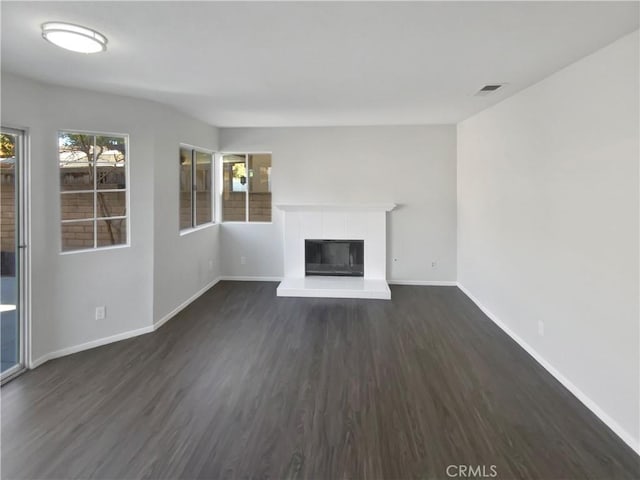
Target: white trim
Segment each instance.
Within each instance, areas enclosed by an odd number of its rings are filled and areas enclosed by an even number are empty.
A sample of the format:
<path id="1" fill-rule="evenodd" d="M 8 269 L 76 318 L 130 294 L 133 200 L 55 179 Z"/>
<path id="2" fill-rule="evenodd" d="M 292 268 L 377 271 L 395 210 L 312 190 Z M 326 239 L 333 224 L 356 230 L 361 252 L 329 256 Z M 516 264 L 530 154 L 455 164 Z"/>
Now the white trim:
<path id="1" fill-rule="evenodd" d="M 101 217 L 89 218 L 67 219 L 61 220 L 61 223 L 64 224 L 78 223 L 90 221 L 102 221 L 111 220 L 126 219 L 126 216 L 112 216 L 110 217 Z M 124 192 L 124 190 L 120 190 L 117 192 Z M 65 191 L 64 195 L 68 194 Z M 105 193 L 109 193 L 111 192 L 103 192 Z M 98 248 L 103 248 L 101 247 L 95 247 Z"/>
<path id="2" fill-rule="evenodd" d="M 246 179 L 245 202 L 245 222 L 249 223 L 250 207 L 250 198 L 251 194 L 250 190 L 251 182 L 251 173 L 248 162 L 249 154 L 245 153 L 244 158 L 245 156 L 245 171 L 247 176 Z M 233 178 L 231 178 L 231 190 L 233 193 Z"/>
<path id="3" fill-rule="evenodd" d="M 214 222 L 207 222 L 207 223 L 199 225 L 195 227 L 186 228 L 179 231 L 179 236 L 182 236 L 187 235 L 192 233 L 210 228 L 216 226 L 220 225 L 219 224 Z"/>
<path id="4" fill-rule="evenodd" d="M 283 211 L 342 211 L 346 210 L 357 211 L 378 211 L 382 210 L 386 211 L 390 211 L 397 207 L 398 205 L 394 203 L 374 203 L 370 204 L 276 204 L 275 207 Z"/>
<path id="5" fill-rule="evenodd" d="M 221 276 L 218 280 L 227 281 L 253 281 L 274 282 L 278 282 L 282 281 L 283 277 L 275 276 Z"/>
<path id="6" fill-rule="evenodd" d="M 48 353 L 31 362 L 28 368 L 33 369 L 41 365 L 50 360 L 86 350 L 112 343 L 145 334 L 153 332 L 165 323 L 211 288 L 217 284 L 220 279 L 216 278 L 172 311 L 151 325 L 137 329 L 124 332 L 114 335 L 94 340 Z"/>
<path id="7" fill-rule="evenodd" d="M 155 331 L 165 323 L 172 318 L 205 293 L 214 286 L 220 281 L 220 276 L 206 285 L 189 298 L 183 302 L 167 314 L 162 317 L 158 320 L 154 322 L 153 327 Z"/>
<path id="8" fill-rule="evenodd" d="M 0 379 L 0 385 L 4 385 L 6 383 L 19 376 L 23 373 L 29 369 L 22 364 L 18 363 L 13 366 L 2 372 L 2 376 Z"/>
<path id="9" fill-rule="evenodd" d="M 194 145 L 182 142 L 179 142 L 179 148 L 183 147 L 187 149 L 191 149 L 199 151 L 203 153 L 214 155 L 216 154 L 216 153 L 215 149 L 211 149 Z"/>
<path id="10" fill-rule="evenodd" d="M 19 300 L 22 311 L 21 321 L 23 329 L 21 333 L 21 342 L 23 350 L 21 354 L 23 369 L 27 369 L 31 361 L 31 308 L 32 304 L 31 289 L 32 272 L 31 265 L 31 171 L 30 138 L 28 129 L 23 129 L 21 133 L 22 137 L 22 162 L 18 171 L 22 170 L 20 182 L 21 197 L 20 228 L 21 234 L 20 243 L 26 246 L 22 252 L 20 269 L 21 279 L 20 290 L 21 300 Z"/>
<path id="11" fill-rule="evenodd" d="M 117 245 L 113 245 L 98 247 L 89 247 L 84 249 L 78 250 L 73 250 L 63 251 L 59 252 L 59 255 L 64 256 L 69 255 L 73 255 L 82 253 L 102 251 L 114 250 L 126 248 L 131 248 L 131 244 L 119 244 Z"/>
<path id="12" fill-rule="evenodd" d="M 225 221 L 221 222 L 222 225 L 226 224 L 235 225 L 270 225 L 274 223 L 273 221 Z"/>
<path id="13" fill-rule="evenodd" d="M 461 284 L 457 282 L 458 288 L 491 320 L 508 335 L 569 391 L 603 422 L 635 452 L 640 454 L 640 440 L 635 438 L 613 419 L 594 401 L 589 397 L 551 364 L 546 360 L 532 347 L 527 343 L 512 330 L 501 320 L 489 310 L 472 294 Z"/>
<path id="14" fill-rule="evenodd" d="M 433 280 L 409 280 L 395 279 L 391 279 L 387 281 L 391 285 L 404 285 L 427 286 L 458 286 L 458 283 L 455 281 Z"/>
<path id="15" fill-rule="evenodd" d="M 151 325 L 145 327 L 120 333 L 115 335 L 94 340 L 81 344 L 69 347 L 46 354 L 33 361 L 30 367 L 32 369 L 37 367 L 50 360 L 75 353 L 129 338 L 148 333 L 154 331 L 154 327 Z"/>
<path id="16" fill-rule="evenodd" d="M 31 314 L 32 308 L 32 272 L 31 249 L 32 242 L 31 234 L 32 230 L 31 207 L 31 140 L 29 127 L 22 128 L 23 134 L 24 157 L 23 168 L 23 208 L 24 212 L 22 218 L 24 222 L 24 244 L 27 246 L 24 257 L 23 274 L 23 295 L 24 301 L 23 306 L 24 324 L 24 365 L 28 370 L 32 362 L 32 318 Z"/>

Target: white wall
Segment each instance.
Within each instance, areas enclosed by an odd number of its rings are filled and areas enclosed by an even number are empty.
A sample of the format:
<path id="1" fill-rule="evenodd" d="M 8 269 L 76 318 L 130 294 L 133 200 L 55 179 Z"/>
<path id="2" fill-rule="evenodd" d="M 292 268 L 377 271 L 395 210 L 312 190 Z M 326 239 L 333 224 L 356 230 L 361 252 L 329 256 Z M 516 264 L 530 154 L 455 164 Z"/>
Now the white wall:
<path id="1" fill-rule="evenodd" d="M 499 104 L 461 123 L 458 127 L 458 280 L 475 298 L 588 398 L 596 409 L 631 444 L 637 447 L 640 436 L 639 305 L 639 106 L 639 40 L 638 31 L 564 69 Z M 544 336 L 538 335 L 538 321 L 544 321 Z"/>
<path id="2" fill-rule="evenodd" d="M 141 329 L 151 329 L 154 318 L 158 319 L 193 295 L 218 270 L 194 277 L 192 268 L 203 259 L 217 258 L 216 227 L 181 238 L 177 237 L 178 202 L 177 191 L 178 142 L 183 141 L 215 148 L 216 130 L 154 102 L 36 83 L 28 79 L 2 73 L 2 126 L 28 128 L 31 148 L 31 198 L 32 316 L 32 360 L 37 361 L 82 345 Z M 57 155 L 57 131 L 62 129 L 127 133 L 130 137 L 130 163 L 131 247 L 60 255 L 60 209 Z M 107 305 L 107 318 L 103 321 L 95 321 L 95 307 L 99 305 Z M 180 281 L 163 279 L 169 269 L 181 276 Z"/>
<path id="3" fill-rule="evenodd" d="M 163 123 L 162 134 L 156 136 L 155 151 L 163 153 L 155 156 L 155 169 L 154 252 L 154 321 L 158 322 L 164 320 L 193 295 L 209 285 L 220 275 L 219 246 L 219 224 L 209 226 L 183 235 L 179 235 L 179 144 L 184 143 L 213 151 L 217 150 L 218 134 L 217 129 L 177 113 L 173 112 L 159 120 Z"/>
<path id="4" fill-rule="evenodd" d="M 454 126 L 391 126 L 385 127 L 255 128 L 220 128 L 220 150 L 233 152 L 252 151 L 273 151 L 272 185 L 274 205 L 280 203 L 369 203 L 392 202 L 402 205 L 388 215 L 388 259 L 387 276 L 390 281 L 455 281 L 456 267 L 456 132 Z M 222 269 L 224 275 L 278 277 L 283 276 L 283 213 L 274 208 L 272 224 L 225 224 L 221 225 Z M 240 265 L 240 256 L 246 257 L 246 265 Z M 431 267 L 432 260 L 437 262 L 436 268 Z"/>

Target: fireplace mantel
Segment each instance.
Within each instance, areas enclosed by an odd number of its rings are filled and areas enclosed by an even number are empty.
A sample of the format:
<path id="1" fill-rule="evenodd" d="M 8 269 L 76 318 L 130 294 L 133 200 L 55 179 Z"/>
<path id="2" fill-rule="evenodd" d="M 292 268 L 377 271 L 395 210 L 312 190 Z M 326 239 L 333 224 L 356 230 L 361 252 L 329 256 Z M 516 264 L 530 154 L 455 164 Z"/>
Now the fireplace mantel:
<path id="1" fill-rule="evenodd" d="M 275 204 L 276 208 L 286 212 L 305 211 L 383 211 L 387 212 L 393 210 L 397 205 L 393 203 L 365 203 L 361 204 Z"/>

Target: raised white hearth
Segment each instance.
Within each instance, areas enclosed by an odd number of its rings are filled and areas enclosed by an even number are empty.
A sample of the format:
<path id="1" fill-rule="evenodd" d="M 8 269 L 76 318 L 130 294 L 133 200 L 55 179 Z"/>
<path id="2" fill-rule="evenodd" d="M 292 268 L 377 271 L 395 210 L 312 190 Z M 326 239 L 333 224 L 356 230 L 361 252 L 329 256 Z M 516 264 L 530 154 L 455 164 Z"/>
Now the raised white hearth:
<path id="1" fill-rule="evenodd" d="M 388 299 L 392 296 L 386 280 L 386 213 L 394 209 L 396 204 L 283 204 L 275 206 L 285 212 L 284 227 L 284 278 L 277 290 L 277 296 Z M 305 241 L 313 239 L 338 240 L 364 240 L 364 277 L 327 276 L 305 276 Z"/>
<path id="2" fill-rule="evenodd" d="M 309 276 L 302 278 L 285 278 L 280 284 L 277 290 L 277 296 L 300 297 L 354 298 L 375 299 L 391 299 L 391 293 L 388 285 L 385 280 L 372 279 L 366 279 L 362 277 Z"/>

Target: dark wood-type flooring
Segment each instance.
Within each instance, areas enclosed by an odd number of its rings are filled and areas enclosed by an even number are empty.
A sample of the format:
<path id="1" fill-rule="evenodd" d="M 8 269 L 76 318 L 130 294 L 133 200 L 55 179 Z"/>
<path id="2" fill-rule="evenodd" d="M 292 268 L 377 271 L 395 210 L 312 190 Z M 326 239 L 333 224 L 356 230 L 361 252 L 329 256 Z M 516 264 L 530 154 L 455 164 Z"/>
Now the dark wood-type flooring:
<path id="1" fill-rule="evenodd" d="M 640 458 L 482 313 L 457 287 L 392 287 L 392 301 L 276 298 L 276 283 L 222 282 L 154 333 L 51 361 L 2 387 L 2 478 L 107 478 L 114 479 L 155 478 L 395 479 L 426 478 L 447 479 L 447 465 L 484 466 L 487 477 L 495 470 L 498 479 L 640 479 Z"/>

